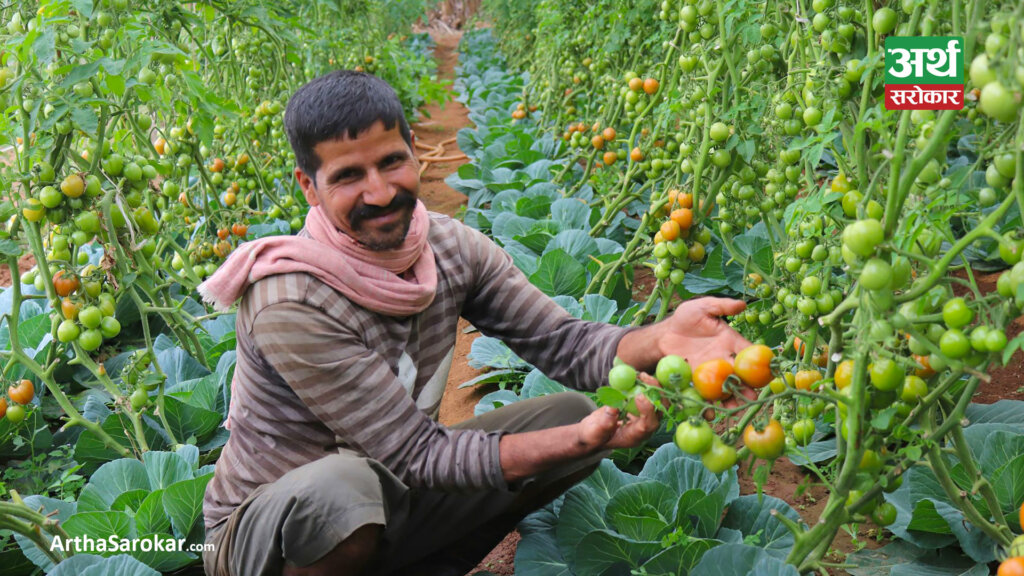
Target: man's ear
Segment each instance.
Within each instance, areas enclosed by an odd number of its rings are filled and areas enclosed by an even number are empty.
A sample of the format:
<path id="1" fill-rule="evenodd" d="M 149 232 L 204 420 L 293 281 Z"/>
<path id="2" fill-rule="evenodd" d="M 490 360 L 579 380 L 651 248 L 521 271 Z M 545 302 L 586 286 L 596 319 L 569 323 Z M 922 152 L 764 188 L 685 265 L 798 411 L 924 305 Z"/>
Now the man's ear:
<path id="1" fill-rule="evenodd" d="M 311 177 L 305 173 L 298 167 L 295 167 L 294 173 L 300 187 L 309 206 L 315 206 L 319 205 L 319 200 L 315 191 L 315 183 Z"/>

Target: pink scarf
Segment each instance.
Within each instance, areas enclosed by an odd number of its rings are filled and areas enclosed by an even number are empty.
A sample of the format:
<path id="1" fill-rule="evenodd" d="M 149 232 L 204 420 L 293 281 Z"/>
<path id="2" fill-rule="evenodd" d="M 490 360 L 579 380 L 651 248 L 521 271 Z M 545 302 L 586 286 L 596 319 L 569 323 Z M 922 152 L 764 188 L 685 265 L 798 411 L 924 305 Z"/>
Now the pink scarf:
<path id="1" fill-rule="evenodd" d="M 387 316 L 400 317 L 414 315 L 426 309 L 432 302 L 436 293 L 437 275 L 434 255 L 427 240 L 430 222 L 426 207 L 417 200 L 409 231 L 402 245 L 393 250 L 373 251 L 361 245 L 331 224 L 319 206 L 310 208 L 306 218 L 306 229 L 313 238 L 294 236 L 274 236 L 246 242 L 240 245 L 212 276 L 197 287 L 202 299 L 219 310 L 227 310 L 242 296 L 250 285 L 268 276 L 298 272 L 309 273 L 360 306 Z M 411 276 L 405 279 L 399 275 L 411 269 Z M 223 425 L 230 430 L 230 414 Z"/>
<path id="2" fill-rule="evenodd" d="M 313 238 L 293 236 L 274 236 L 243 243 L 215 273 L 197 288 L 203 300 L 220 310 L 226 310 L 239 299 L 250 285 L 268 276 L 298 272 L 311 274 L 362 307 L 387 316 L 400 317 L 417 314 L 431 304 L 435 295 L 437 278 L 434 255 L 428 243 L 429 216 L 422 202 L 417 201 L 409 231 L 402 245 L 393 250 L 373 251 L 359 244 L 352 238 L 334 227 L 318 205 L 310 209 L 306 219 L 306 229 Z M 407 279 L 399 276 L 411 268 L 412 276 Z"/>

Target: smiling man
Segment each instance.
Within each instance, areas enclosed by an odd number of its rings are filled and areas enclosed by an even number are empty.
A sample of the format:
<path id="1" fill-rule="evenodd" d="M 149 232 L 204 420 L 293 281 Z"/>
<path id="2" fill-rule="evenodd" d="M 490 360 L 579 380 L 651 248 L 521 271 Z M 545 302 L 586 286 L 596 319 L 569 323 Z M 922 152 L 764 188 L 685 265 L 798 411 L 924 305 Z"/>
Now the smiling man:
<path id="1" fill-rule="evenodd" d="M 734 353 L 749 344 L 718 318 L 743 310 L 743 302 L 708 298 L 685 303 L 663 323 L 635 330 L 576 320 L 527 281 L 506 253 L 480 233 L 446 216 L 431 213 L 417 200 L 419 178 L 412 137 L 396 95 L 386 83 L 368 74 L 339 70 L 299 88 L 288 104 L 284 121 L 296 158 L 295 176 L 311 208 L 304 228 L 296 237 L 275 237 L 245 243 L 199 291 L 221 309 L 239 300 L 236 329 L 237 357 L 228 425 L 232 429 L 203 502 L 207 539 L 217 550 L 203 554 L 208 575 L 418 574 L 463 576 L 523 517 L 590 474 L 609 449 L 641 445 L 656 429 L 659 417 L 650 402 L 638 401 L 640 414 L 622 423 L 613 409 L 599 409 L 584 395 L 574 392 L 521 401 L 449 428 L 435 421 L 452 360 L 458 319 L 464 316 L 484 334 L 495 336 L 550 377 L 576 389 L 592 390 L 603 384 L 615 355 L 639 369 L 652 370 L 660 356 L 675 352 L 695 362 Z"/>

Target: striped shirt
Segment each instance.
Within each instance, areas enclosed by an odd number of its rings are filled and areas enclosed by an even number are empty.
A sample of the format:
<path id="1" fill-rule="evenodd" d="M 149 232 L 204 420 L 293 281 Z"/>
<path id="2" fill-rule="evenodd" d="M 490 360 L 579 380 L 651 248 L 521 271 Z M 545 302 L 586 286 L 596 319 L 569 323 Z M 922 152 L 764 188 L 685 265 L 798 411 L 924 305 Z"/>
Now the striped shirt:
<path id="1" fill-rule="evenodd" d="M 287 472 L 345 446 L 380 462 L 410 487 L 452 491 L 472 491 L 506 487 L 498 455 L 499 432 L 449 429 L 435 422 L 454 352 L 458 318 L 463 316 L 484 334 L 502 339 L 514 352 L 553 379 L 576 389 L 593 390 L 604 382 L 625 328 L 575 319 L 531 284 L 514 265 L 510 256 L 483 234 L 447 216 L 432 213 L 428 239 L 436 259 L 438 281 L 435 299 L 422 313 L 402 318 L 388 317 L 360 307 L 314 277 L 301 273 L 271 276 L 254 283 L 240 301 L 236 322 L 237 358 L 230 409 L 232 429 L 204 498 L 204 520 L 208 529 L 219 525 L 257 486 L 275 481 Z"/>

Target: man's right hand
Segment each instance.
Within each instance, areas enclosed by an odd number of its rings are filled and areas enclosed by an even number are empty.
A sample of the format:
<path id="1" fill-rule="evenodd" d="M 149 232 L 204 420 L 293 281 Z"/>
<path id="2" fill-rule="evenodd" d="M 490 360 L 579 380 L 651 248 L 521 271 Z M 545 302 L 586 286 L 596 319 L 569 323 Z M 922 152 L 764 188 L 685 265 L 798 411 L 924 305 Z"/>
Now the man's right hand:
<path id="1" fill-rule="evenodd" d="M 631 448 L 643 444 L 659 427 L 660 417 L 653 404 L 642 394 L 636 394 L 635 401 L 639 415 L 628 414 L 625 421 L 620 420 L 618 410 L 610 407 L 600 407 L 578 423 L 578 441 L 589 452 L 619 448 Z"/>

